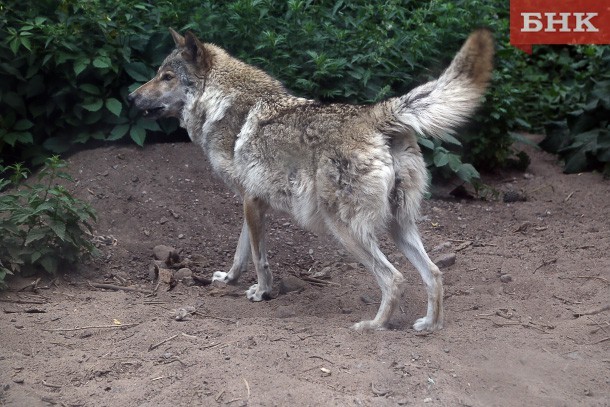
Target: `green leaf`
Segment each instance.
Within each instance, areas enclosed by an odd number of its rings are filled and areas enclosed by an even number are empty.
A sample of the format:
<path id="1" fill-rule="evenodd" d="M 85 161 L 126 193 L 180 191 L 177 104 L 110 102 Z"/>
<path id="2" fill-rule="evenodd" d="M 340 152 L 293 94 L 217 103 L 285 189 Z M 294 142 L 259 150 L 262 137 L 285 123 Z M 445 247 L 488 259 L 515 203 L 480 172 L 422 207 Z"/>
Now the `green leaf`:
<path id="1" fill-rule="evenodd" d="M 136 81 L 141 82 L 146 82 L 154 76 L 153 71 L 149 68 L 143 63 L 139 62 L 133 62 L 124 65 L 125 70 L 130 77 Z"/>
<path id="2" fill-rule="evenodd" d="M 4 135 L 1 139 L 6 143 L 14 147 L 17 142 L 24 144 L 33 144 L 33 137 L 31 133 L 27 132 L 11 132 Z"/>
<path id="3" fill-rule="evenodd" d="M 113 65 L 109 57 L 104 55 L 102 55 L 97 57 L 91 62 L 94 67 L 102 69 L 109 68 Z"/>
<path id="4" fill-rule="evenodd" d="M 435 166 L 438 167 L 442 167 L 448 164 L 449 163 L 449 159 L 448 154 L 440 151 L 436 151 L 434 155 L 433 161 Z"/>
<path id="5" fill-rule="evenodd" d="M 40 229 L 36 228 L 29 231 L 24 244 L 26 246 L 33 242 L 43 239 L 48 235 L 45 232 Z"/>
<path id="6" fill-rule="evenodd" d="M 100 110 L 102 108 L 103 104 L 103 100 L 101 99 L 96 99 L 84 104 L 83 102 L 82 107 L 85 109 L 92 112 L 96 112 Z"/>
<path id="7" fill-rule="evenodd" d="M 117 140 L 123 137 L 129 131 L 130 125 L 128 124 L 121 124 L 114 127 L 110 134 L 107 138 L 108 141 L 112 141 Z"/>
<path id="8" fill-rule="evenodd" d="M 45 270 L 51 274 L 55 274 L 57 270 L 58 262 L 56 257 L 48 256 L 44 256 L 44 257 L 40 259 L 39 263 Z"/>
<path id="9" fill-rule="evenodd" d="M 120 114 L 122 110 L 122 103 L 118 100 L 115 98 L 108 98 L 105 102 L 106 108 L 116 116 L 120 116 Z"/>
<path id="10" fill-rule="evenodd" d="M 136 126 L 132 126 L 130 130 L 130 136 L 133 141 L 140 146 L 143 146 L 144 141 L 146 137 L 146 130 L 140 127 Z"/>
<path id="11" fill-rule="evenodd" d="M 442 140 L 449 143 L 454 145 L 461 146 L 462 144 L 459 140 L 450 134 L 447 133 L 442 136 Z"/>
<path id="12" fill-rule="evenodd" d="M 470 164 L 466 163 L 461 166 L 457 172 L 458 177 L 459 177 L 466 182 L 472 183 L 471 182 L 475 179 L 479 179 L 480 175 L 478 171 Z"/>
<path id="13" fill-rule="evenodd" d="M 428 149 L 433 150 L 434 150 L 435 146 L 433 141 L 427 138 L 419 137 L 418 139 L 418 143 Z"/>
<path id="14" fill-rule="evenodd" d="M 63 241 L 65 241 L 66 237 L 66 224 L 58 221 L 52 221 L 49 225 L 49 226 L 53 231 L 57 237 Z"/>
<path id="15" fill-rule="evenodd" d="M 26 119 L 22 119 L 22 120 L 17 121 L 13 127 L 14 130 L 18 131 L 22 131 L 30 129 L 34 125 L 31 121 Z"/>
<path id="16" fill-rule="evenodd" d="M 58 136 L 56 137 L 51 137 L 44 141 L 43 147 L 48 150 L 55 153 L 63 153 L 69 150 L 71 145 L 70 140 L 66 137 Z"/>
<path id="17" fill-rule="evenodd" d="M 80 89 L 87 93 L 97 96 L 101 94 L 101 92 L 99 88 L 92 84 L 86 83 L 80 85 L 79 88 Z"/>
<path id="18" fill-rule="evenodd" d="M 90 59 L 88 58 L 82 58 L 76 60 L 73 65 L 74 72 L 77 77 L 80 73 L 81 73 L 88 67 L 90 63 Z"/>

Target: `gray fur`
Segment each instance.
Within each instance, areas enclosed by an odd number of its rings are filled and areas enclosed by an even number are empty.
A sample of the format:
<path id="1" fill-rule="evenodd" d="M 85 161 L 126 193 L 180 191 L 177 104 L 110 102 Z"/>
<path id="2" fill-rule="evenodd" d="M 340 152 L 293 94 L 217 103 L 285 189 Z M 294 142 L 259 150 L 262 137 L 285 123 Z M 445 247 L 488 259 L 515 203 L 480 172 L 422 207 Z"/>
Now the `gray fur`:
<path id="1" fill-rule="evenodd" d="M 228 273 L 216 272 L 213 279 L 233 284 L 253 259 L 259 281 L 246 292 L 247 298 L 259 302 L 271 292 L 272 278 L 266 258 L 265 237 L 265 212 L 270 208 L 290 213 L 301 226 L 316 231 L 328 231 L 373 273 L 382 291 L 381 305 L 375 319 L 354 324 L 355 329 L 385 329 L 404 289 L 404 278 L 379 249 L 377 233 L 382 230 L 389 230 L 398 247 L 421 274 L 428 291 L 427 315 L 414 323 L 416 330 L 441 328 L 443 323 L 443 293 L 441 273 L 426 254 L 415 224 L 419 206 L 427 184 L 426 168 L 416 139 L 418 133 L 438 137 L 452 131 L 473 113 L 489 81 L 493 55 L 493 42 L 489 31 L 479 30 L 471 35 L 450 66 L 439 79 L 416 88 L 406 95 L 369 106 L 334 104 L 327 105 L 293 96 L 277 81 L 263 72 L 232 57 L 219 47 L 202 43 L 189 32 L 183 37 L 171 30 L 177 48 L 166 59 L 153 79 L 133 92 L 129 98 L 150 117 L 177 117 L 193 141 L 205 150 L 215 173 L 243 198 L 245 219 L 232 266 Z"/>

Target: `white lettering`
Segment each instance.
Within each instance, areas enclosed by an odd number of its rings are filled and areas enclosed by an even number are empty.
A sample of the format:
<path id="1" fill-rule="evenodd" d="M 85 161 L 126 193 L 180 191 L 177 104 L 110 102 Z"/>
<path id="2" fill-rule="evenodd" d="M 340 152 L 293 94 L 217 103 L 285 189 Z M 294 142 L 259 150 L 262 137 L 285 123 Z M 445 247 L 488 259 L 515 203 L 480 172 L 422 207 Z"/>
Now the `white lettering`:
<path id="1" fill-rule="evenodd" d="M 556 32 L 555 25 L 560 24 L 561 25 L 560 32 L 570 32 L 568 21 L 569 17 L 572 13 L 559 13 L 560 18 L 556 19 L 554 18 L 558 13 L 545 13 L 547 20 L 547 26 L 544 31 L 547 32 Z"/>
<path id="2" fill-rule="evenodd" d="M 574 13 L 574 15 L 576 18 L 576 28 L 572 31 L 577 32 L 599 32 L 599 29 L 594 26 L 590 21 L 590 19 L 598 15 L 598 13 Z M 585 29 L 582 27 L 584 26 L 588 27 Z M 586 18 L 582 19 L 585 15 L 586 14 Z"/>
<path id="3" fill-rule="evenodd" d="M 520 30 L 523 32 L 538 32 L 542 30 L 543 26 L 542 22 L 540 21 L 542 17 L 541 13 L 520 13 L 523 18 L 523 28 Z"/>

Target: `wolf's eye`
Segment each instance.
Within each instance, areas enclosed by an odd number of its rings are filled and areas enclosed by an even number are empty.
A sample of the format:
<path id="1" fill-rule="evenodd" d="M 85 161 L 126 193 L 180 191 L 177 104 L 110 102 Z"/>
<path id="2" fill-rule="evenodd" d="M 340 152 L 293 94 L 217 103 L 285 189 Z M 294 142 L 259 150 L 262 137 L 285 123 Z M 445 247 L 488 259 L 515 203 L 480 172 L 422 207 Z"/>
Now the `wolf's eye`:
<path id="1" fill-rule="evenodd" d="M 164 81 L 169 81 L 173 79 L 174 77 L 173 73 L 167 72 L 161 76 L 161 80 Z"/>

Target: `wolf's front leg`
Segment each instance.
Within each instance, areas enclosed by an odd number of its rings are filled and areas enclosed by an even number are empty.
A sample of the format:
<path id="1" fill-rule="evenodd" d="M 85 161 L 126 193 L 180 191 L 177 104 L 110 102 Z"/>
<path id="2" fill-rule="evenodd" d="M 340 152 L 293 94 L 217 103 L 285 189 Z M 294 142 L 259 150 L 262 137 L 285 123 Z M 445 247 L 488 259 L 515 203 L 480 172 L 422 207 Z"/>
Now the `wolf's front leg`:
<path id="1" fill-rule="evenodd" d="M 272 288 L 272 275 L 270 271 L 266 256 L 265 231 L 265 215 L 267 208 L 266 203 L 257 198 L 245 197 L 244 202 L 244 212 L 250 239 L 251 252 L 257 274 L 258 283 L 251 286 L 246 292 L 247 299 L 257 302 L 268 298 Z"/>
<path id="2" fill-rule="evenodd" d="M 213 273 L 212 281 L 217 281 L 229 284 L 236 283 L 243 272 L 247 270 L 248 263 L 250 259 L 251 255 L 250 241 L 249 232 L 246 220 L 244 221 L 239 238 L 232 267 L 227 274 L 227 272 L 217 271 Z"/>

